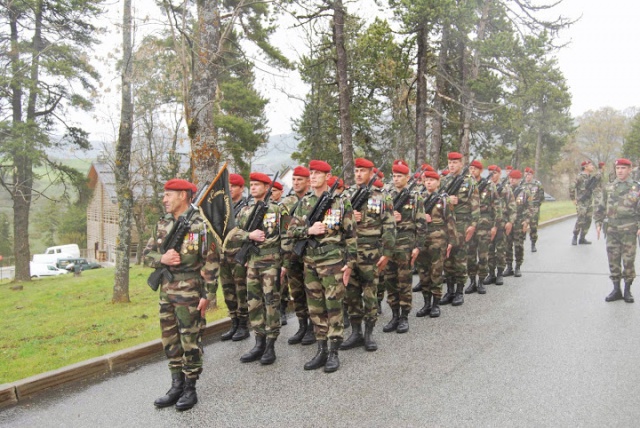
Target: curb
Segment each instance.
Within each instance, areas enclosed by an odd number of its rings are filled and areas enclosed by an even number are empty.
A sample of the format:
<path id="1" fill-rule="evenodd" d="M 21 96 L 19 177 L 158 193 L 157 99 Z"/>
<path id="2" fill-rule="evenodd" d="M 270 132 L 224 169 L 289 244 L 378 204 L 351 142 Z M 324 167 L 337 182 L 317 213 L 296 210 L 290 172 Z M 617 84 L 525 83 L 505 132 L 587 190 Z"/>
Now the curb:
<path id="1" fill-rule="evenodd" d="M 112 374 L 134 363 L 159 356 L 163 353 L 161 340 L 157 339 L 136 346 L 57 369 L 17 381 L 0 385 L 0 407 L 14 405 L 28 397 L 42 392 L 50 388 L 54 388 L 78 381 Z M 230 317 L 207 324 L 202 337 L 217 336 L 230 328 L 231 322 Z M 561 222 L 578 214 L 574 213 L 546 221 L 539 224 L 539 228 Z"/>

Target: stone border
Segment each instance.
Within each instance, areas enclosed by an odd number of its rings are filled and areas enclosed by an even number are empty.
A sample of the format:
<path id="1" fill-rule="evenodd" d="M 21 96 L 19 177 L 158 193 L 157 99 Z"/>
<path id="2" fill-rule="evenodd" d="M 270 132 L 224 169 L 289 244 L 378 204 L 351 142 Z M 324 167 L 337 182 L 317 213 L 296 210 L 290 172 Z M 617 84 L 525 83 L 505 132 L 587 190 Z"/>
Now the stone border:
<path id="1" fill-rule="evenodd" d="M 161 339 L 157 339 L 126 349 L 74 364 L 17 381 L 0 385 L 0 407 L 14 405 L 25 398 L 39 393 L 47 389 L 94 377 L 109 375 L 134 363 L 146 360 L 161 355 L 162 351 Z M 210 323 L 206 326 L 203 334 L 204 338 L 210 336 L 216 337 L 230 328 L 230 317 Z M 578 215 L 574 213 L 540 223 L 539 228 L 557 223 Z"/>

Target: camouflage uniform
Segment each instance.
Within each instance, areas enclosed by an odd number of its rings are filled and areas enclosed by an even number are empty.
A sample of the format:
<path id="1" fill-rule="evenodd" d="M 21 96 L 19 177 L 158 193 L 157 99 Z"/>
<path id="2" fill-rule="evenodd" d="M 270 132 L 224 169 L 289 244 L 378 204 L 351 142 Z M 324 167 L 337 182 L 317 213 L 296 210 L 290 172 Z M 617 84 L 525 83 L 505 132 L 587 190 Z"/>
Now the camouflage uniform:
<path id="1" fill-rule="evenodd" d="M 581 172 L 577 177 L 569 192 L 572 201 L 576 201 L 577 219 L 575 224 L 573 234 L 577 237 L 580 233 L 580 239 L 583 240 L 589 229 L 592 221 L 593 211 L 593 201 L 594 191 L 588 191 L 588 187 L 592 180 L 597 180 L 597 177 Z"/>
<path id="2" fill-rule="evenodd" d="M 539 221 L 541 204 L 544 202 L 544 189 L 541 182 L 535 179 L 530 182 L 524 182 L 523 186 L 527 187 L 532 195 L 533 216 L 529 225 L 529 232 L 530 240 L 532 244 L 532 248 L 535 248 L 535 244 L 538 239 L 538 225 Z"/>
<path id="3" fill-rule="evenodd" d="M 515 200 L 511 186 L 505 182 L 501 189 L 497 189 L 501 198 L 503 210 L 502 220 L 498 226 L 498 230 L 495 238 L 490 244 L 488 261 L 490 273 L 496 270 L 497 276 L 501 276 L 506 264 L 506 253 L 507 237 L 504 230 L 506 223 L 510 223 L 514 225 L 516 220 L 517 208 Z"/>
<path id="4" fill-rule="evenodd" d="M 173 276 L 173 282 L 162 281 L 159 294 L 160 322 L 162 333 L 162 345 L 169 362 L 169 368 L 172 373 L 184 373 L 188 379 L 197 379 L 202 372 L 202 331 L 206 323 L 197 307 L 201 298 L 215 300 L 219 266 L 219 256 L 212 234 L 208 231 L 204 221 L 199 213 L 195 213 L 192 218 L 192 223 L 179 252 L 181 265 L 168 267 Z M 145 266 L 156 268 L 161 267 L 159 248 L 165 237 L 171 230 L 175 221 L 172 214 L 167 214 L 159 222 L 143 253 Z"/>
<path id="5" fill-rule="evenodd" d="M 511 186 L 515 200 L 516 206 L 516 217 L 511 234 L 507 238 L 506 262 L 507 267 L 511 266 L 515 257 L 516 271 L 522 265 L 524 256 L 524 241 L 527 233 L 522 231 L 524 223 L 528 224 L 533 216 L 533 197 L 528 188 L 521 185 L 516 186 Z"/>
<path id="6" fill-rule="evenodd" d="M 342 268 L 346 265 L 352 269 L 355 267 L 357 244 L 355 230 L 356 226 L 349 200 L 341 197 L 336 197 L 330 209 L 326 214 L 322 222 L 328 227 L 328 231 L 325 235 L 314 236 L 319 245 L 315 249 L 308 246 L 303 258 L 305 266 L 304 271 L 305 277 L 304 281 L 310 318 L 313 323 L 316 339 L 320 341 L 342 341 L 344 326 L 343 322 L 342 307 L 345 291 Z M 287 234 L 294 247 L 296 241 L 309 238 L 306 219 L 317 202 L 318 197 L 312 193 L 303 197 L 292 218 Z"/>

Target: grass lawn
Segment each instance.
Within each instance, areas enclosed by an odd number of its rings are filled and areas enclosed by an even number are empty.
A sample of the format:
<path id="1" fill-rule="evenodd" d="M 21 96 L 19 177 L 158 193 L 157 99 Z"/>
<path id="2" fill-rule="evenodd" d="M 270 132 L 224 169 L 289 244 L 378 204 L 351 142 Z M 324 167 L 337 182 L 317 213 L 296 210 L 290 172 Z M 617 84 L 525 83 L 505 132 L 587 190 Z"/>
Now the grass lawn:
<path id="1" fill-rule="evenodd" d="M 541 222 L 566 215 L 571 214 L 575 214 L 576 212 L 575 206 L 573 202 L 569 200 L 563 200 L 565 201 L 545 202 L 541 205 L 540 219 L 538 220 Z"/>
<path id="2" fill-rule="evenodd" d="M 0 384 L 17 380 L 160 338 L 158 314 L 158 294 L 151 291 L 146 282 L 150 269 L 133 265 L 130 275 L 130 304 L 115 304 L 111 302 L 113 285 L 114 269 L 108 268 L 83 271 L 81 277 L 75 277 L 71 274 L 54 277 L 36 279 L 26 283 L 10 283 L 4 282 L 0 284 L 0 313 L 4 314 L 0 321 Z M 213 321 L 228 316 L 220 287 L 218 293 L 219 309 L 208 311 L 207 322 Z M 10 290 L 14 285 L 23 285 L 23 290 Z"/>

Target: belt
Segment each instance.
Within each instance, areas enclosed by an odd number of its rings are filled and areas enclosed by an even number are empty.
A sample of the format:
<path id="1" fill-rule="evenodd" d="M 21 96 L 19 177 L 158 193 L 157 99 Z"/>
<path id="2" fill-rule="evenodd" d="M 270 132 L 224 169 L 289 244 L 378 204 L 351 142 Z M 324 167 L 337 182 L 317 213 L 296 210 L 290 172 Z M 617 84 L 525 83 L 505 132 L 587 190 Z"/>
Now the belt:
<path id="1" fill-rule="evenodd" d="M 280 252 L 280 247 L 272 247 L 270 248 L 263 248 L 265 249 L 260 248 L 259 252 L 260 253 L 255 256 L 258 257 L 266 255 L 275 254 Z"/>
<path id="2" fill-rule="evenodd" d="M 313 256 L 325 254 L 331 251 L 343 248 L 339 245 L 333 244 L 327 244 L 329 245 L 319 246 L 315 248 L 307 247 L 306 250 L 306 255 L 309 256 Z"/>
<path id="3" fill-rule="evenodd" d="M 357 239 L 357 243 L 360 244 L 375 244 L 380 242 L 381 237 L 379 236 L 375 237 L 358 237 Z"/>
<path id="4" fill-rule="evenodd" d="M 200 271 L 190 271 L 186 272 L 178 272 L 176 273 L 172 272 L 174 282 L 180 281 L 184 281 L 190 279 L 198 277 L 199 279 L 201 276 L 199 272 Z"/>
<path id="5" fill-rule="evenodd" d="M 399 232 L 395 235 L 397 239 L 402 238 L 406 238 L 408 237 L 413 238 L 415 234 L 415 231 L 402 231 L 404 232 Z"/>

